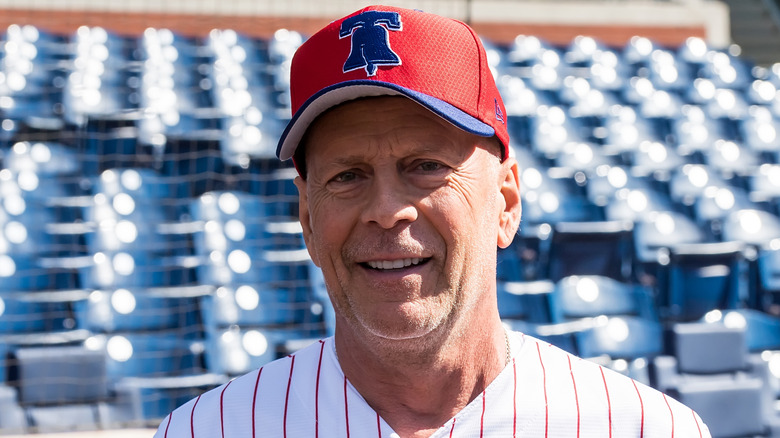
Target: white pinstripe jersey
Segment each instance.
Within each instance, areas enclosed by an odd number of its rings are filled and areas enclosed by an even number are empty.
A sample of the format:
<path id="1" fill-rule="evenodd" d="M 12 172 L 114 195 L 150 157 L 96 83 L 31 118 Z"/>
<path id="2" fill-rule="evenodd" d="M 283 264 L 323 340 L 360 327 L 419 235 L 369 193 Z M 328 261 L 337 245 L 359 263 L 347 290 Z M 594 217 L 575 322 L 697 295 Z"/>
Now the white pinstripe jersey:
<path id="1" fill-rule="evenodd" d="M 569 354 L 537 339 L 518 333 L 511 333 L 512 361 L 480 395 L 433 434 L 435 438 L 510 437 L 626 437 L 667 438 L 710 437 L 709 431 L 695 412 L 670 397 L 620 374 Z M 288 438 L 397 437 L 391 427 L 368 405 L 343 374 L 335 354 L 333 338 L 327 338 L 284 358 L 275 361 L 191 400 L 171 413 L 160 425 L 155 438 L 227 437 L 234 438 L 273 437 Z"/>

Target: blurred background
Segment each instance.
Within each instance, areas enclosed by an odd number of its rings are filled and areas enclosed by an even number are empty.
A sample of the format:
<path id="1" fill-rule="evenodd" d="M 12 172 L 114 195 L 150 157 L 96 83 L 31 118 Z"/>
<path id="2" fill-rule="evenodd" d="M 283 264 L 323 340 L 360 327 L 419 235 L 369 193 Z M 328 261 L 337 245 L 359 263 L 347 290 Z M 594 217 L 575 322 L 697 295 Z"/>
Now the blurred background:
<path id="1" fill-rule="evenodd" d="M 0 435 L 119 436 L 120 429 L 147 438 L 169 411 L 196 395 L 333 333 L 333 314 L 318 270 L 312 264 L 302 242 L 292 164 L 275 159 L 276 142 L 289 116 L 289 64 L 294 51 L 314 30 L 369 3 L 349 0 L 120 0 L 0 0 Z M 523 222 L 513 246 L 499 252 L 499 307 L 506 326 L 538 337 L 666 392 L 698 411 L 716 437 L 780 436 L 780 0 L 637 0 L 424 0 L 386 2 L 468 21 L 484 40 L 496 81 L 505 100 L 513 150 L 522 168 Z"/>

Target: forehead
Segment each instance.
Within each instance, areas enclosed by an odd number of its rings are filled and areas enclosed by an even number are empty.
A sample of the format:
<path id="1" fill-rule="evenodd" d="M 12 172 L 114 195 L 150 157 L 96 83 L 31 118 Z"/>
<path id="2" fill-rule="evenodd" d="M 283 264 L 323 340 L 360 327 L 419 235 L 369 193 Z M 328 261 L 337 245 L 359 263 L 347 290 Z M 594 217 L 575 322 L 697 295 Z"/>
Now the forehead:
<path id="1" fill-rule="evenodd" d="M 354 149 L 366 151 L 378 145 L 394 145 L 417 149 L 442 149 L 450 147 L 455 143 L 466 142 L 476 144 L 479 138 L 461 130 L 415 102 L 405 97 L 396 97 L 385 96 L 365 98 L 350 101 L 333 108 L 323 114 L 310 126 L 303 144 L 307 160 L 314 156 L 340 154 Z"/>

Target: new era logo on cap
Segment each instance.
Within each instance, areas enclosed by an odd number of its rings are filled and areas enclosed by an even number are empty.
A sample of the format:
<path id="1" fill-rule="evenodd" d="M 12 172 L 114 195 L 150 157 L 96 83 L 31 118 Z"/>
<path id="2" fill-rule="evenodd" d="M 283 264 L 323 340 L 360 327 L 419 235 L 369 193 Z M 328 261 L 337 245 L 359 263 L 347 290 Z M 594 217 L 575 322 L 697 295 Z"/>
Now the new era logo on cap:
<path id="1" fill-rule="evenodd" d="M 351 100 L 367 96 L 399 95 L 408 97 L 465 131 L 484 137 L 496 136 L 503 145 L 505 158 L 509 149 L 509 136 L 506 126 L 504 106 L 492 76 L 485 51 L 476 33 L 464 23 L 447 18 L 414 10 L 385 6 L 371 6 L 331 23 L 300 46 L 293 59 L 290 84 L 293 115 L 279 142 L 276 154 L 283 160 L 291 158 L 309 126 L 320 114 L 332 107 Z"/>
<path id="2" fill-rule="evenodd" d="M 388 32 L 402 30 L 402 24 L 400 16 L 397 12 L 375 11 L 368 11 L 342 21 L 339 38 L 351 37 L 351 51 L 343 67 L 344 73 L 358 69 L 364 68 L 368 76 L 375 76 L 378 65 L 389 66 L 401 65 L 401 58 L 391 49 Z"/>

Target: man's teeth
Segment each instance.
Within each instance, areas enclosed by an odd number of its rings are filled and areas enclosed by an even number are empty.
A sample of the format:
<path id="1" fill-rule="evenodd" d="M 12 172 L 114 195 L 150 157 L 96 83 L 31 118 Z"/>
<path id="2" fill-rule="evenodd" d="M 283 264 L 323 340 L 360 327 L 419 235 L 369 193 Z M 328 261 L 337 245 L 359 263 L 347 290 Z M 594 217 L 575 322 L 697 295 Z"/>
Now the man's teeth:
<path id="1" fill-rule="evenodd" d="M 390 261 L 371 261 L 367 262 L 368 266 L 375 269 L 398 269 L 403 268 L 414 265 L 418 265 L 422 259 L 420 258 L 405 258 L 407 259 L 402 259 Z"/>

